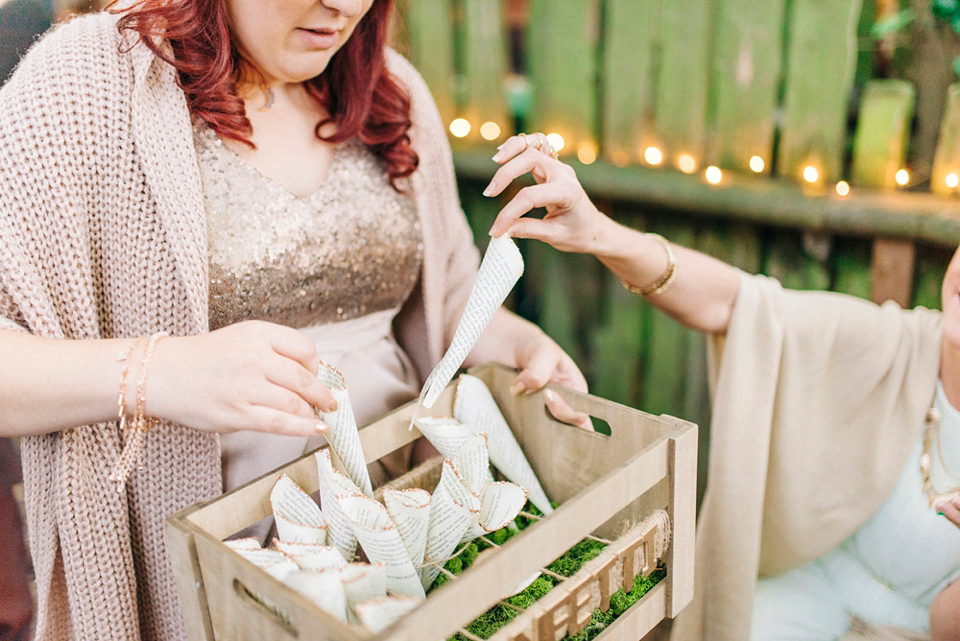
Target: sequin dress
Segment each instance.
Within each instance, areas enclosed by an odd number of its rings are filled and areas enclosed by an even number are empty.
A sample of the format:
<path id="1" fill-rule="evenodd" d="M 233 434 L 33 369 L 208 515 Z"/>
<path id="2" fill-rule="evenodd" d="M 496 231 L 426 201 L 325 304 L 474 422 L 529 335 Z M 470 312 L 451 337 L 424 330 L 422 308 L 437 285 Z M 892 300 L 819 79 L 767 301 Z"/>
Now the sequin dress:
<path id="1" fill-rule="evenodd" d="M 203 183 L 208 230 L 210 266 L 210 330 L 246 320 L 261 320 L 297 327 L 316 342 L 321 359 L 343 372 L 360 426 L 418 395 L 418 382 L 412 365 L 392 334 L 392 321 L 419 278 L 423 249 L 419 222 L 412 198 L 393 189 L 378 159 L 360 141 L 352 140 L 337 146 L 329 173 L 320 188 L 305 198 L 296 196 L 243 161 L 206 126 L 195 127 L 195 141 Z M 238 432 L 221 436 L 225 489 L 230 489 L 279 466 L 323 442 L 318 438 L 283 437 L 252 432 Z"/>

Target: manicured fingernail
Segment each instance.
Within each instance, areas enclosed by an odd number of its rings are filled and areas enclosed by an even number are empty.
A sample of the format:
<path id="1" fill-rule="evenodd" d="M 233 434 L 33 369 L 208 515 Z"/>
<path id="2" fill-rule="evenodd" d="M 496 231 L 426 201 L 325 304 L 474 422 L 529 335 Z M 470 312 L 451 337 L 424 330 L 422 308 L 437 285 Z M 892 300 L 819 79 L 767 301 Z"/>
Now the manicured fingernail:
<path id="1" fill-rule="evenodd" d="M 498 150 L 498 151 L 502 149 L 506 143 L 507 142 L 504 142 L 502 143 L 495 148 Z"/>
<path id="2" fill-rule="evenodd" d="M 545 388 L 544 392 L 544 396 L 548 402 L 552 403 L 555 399 L 555 395 L 554 394 L 551 390 Z"/>
<path id="3" fill-rule="evenodd" d="M 491 181 L 482 193 L 486 197 L 490 197 L 494 193 L 495 189 L 495 182 Z"/>
<path id="4" fill-rule="evenodd" d="M 504 152 L 498 148 L 498 150 L 492 158 L 493 162 L 500 162 L 500 161 L 504 156 Z"/>
<path id="5" fill-rule="evenodd" d="M 336 399 L 332 399 L 329 404 L 328 406 L 328 410 L 329 412 L 333 412 L 338 410 L 338 403 Z"/>
<path id="6" fill-rule="evenodd" d="M 326 432 L 328 428 L 326 424 L 320 421 L 318 421 L 315 426 L 317 432 L 320 433 L 324 433 Z"/>
<path id="7" fill-rule="evenodd" d="M 527 387 L 522 381 L 517 381 L 510 386 L 510 391 L 514 396 L 518 396 L 522 394 L 527 391 Z"/>

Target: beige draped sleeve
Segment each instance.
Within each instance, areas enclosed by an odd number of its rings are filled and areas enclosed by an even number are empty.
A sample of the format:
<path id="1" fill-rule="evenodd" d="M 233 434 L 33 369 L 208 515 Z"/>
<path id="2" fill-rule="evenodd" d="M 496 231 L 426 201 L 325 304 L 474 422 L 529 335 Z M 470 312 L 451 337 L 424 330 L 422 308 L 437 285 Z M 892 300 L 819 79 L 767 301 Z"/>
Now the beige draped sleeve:
<path id="1" fill-rule="evenodd" d="M 727 335 L 709 340 L 713 410 L 707 490 L 698 520 L 694 601 L 678 618 L 671 637 L 675 640 L 748 640 L 753 596 L 757 575 L 776 575 L 820 556 L 844 540 L 881 505 L 895 486 L 934 395 L 939 370 L 940 312 L 923 309 L 904 311 L 891 302 L 880 306 L 849 296 L 826 292 L 785 291 L 774 278 L 742 274 L 740 292 Z"/>

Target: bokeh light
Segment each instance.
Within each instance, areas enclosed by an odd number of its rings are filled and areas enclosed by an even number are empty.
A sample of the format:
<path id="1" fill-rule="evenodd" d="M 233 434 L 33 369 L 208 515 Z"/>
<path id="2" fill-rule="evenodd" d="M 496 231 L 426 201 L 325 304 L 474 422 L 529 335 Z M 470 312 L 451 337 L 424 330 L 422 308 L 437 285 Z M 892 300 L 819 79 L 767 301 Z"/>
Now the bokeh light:
<path id="1" fill-rule="evenodd" d="M 481 125 L 480 132 L 481 136 L 486 140 L 491 141 L 495 140 L 501 135 L 501 129 L 499 125 L 492 121 L 488 121 Z"/>
<path id="2" fill-rule="evenodd" d="M 471 124 L 465 118 L 457 118 L 450 123 L 449 129 L 452 135 L 458 138 L 464 138 L 471 132 Z"/>
<path id="3" fill-rule="evenodd" d="M 707 167 L 704 174 L 707 181 L 711 184 L 718 184 L 722 181 L 723 176 L 722 172 L 719 167 L 711 165 L 712 166 Z"/>

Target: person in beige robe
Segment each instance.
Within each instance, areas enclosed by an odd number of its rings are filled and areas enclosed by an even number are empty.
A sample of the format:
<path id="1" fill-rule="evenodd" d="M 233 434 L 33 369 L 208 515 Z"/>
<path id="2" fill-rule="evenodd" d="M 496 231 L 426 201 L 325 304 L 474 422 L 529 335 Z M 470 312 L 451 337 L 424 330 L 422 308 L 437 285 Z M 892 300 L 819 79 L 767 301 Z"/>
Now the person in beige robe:
<path id="1" fill-rule="evenodd" d="M 673 627 L 673 639 L 745 640 L 750 638 L 754 593 L 759 577 L 777 577 L 826 555 L 854 534 L 883 505 L 893 491 L 924 426 L 939 380 L 949 404 L 960 408 L 960 249 L 949 265 L 943 281 L 943 311 L 901 309 L 891 302 L 880 306 L 838 293 L 785 291 L 775 279 L 749 275 L 701 253 L 674 245 L 662 237 L 622 227 L 597 210 L 580 185 L 572 169 L 557 160 L 542 133 L 508 139 L 493 158 L 501 164 L 484 193 L 497 196 L 518 176 L 530 172 L 537 184 L 522 189 L 499 213 L 490 234 L 539 239 L 563 251 L 594 254 L 623 281 L 625 286 L 680 322 L 709 334 L 713 412 L 708 485 L 698 523 L 694 599 Z M 956 638 L 960 607 L 960 581 L 940 591 L 932 606 L 930 631 L 936 640 Z M 929 510 L 956 546 L 960 524 L 960 499 L 952 487 Z M 546 207 L 544 219 L 523 216 L 534 207 Z"/>

